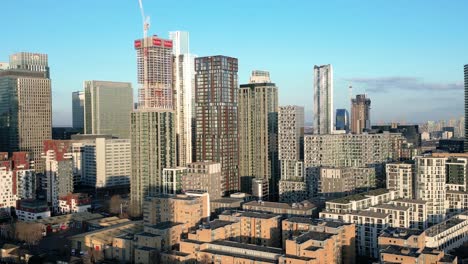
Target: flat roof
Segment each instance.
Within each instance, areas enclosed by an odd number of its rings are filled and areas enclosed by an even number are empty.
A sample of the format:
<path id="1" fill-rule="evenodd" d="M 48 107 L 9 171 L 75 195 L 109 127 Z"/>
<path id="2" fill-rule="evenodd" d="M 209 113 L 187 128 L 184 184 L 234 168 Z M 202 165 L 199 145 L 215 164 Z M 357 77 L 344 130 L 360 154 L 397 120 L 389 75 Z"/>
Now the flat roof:
<path id="1" fill-rule="evenodd" d="M 385 218 L 391 214 L 387 213 L 384 213 L 369 211 L 355 211 L 350 214 L 355 215 L 367 217 L 380 218 Z"/>
<path id="2" fill-rule="evenodd" d="M 329 203 L 334 203 L 347 204 L 351 202 L 352 201 L 358 201 L 362 200 L 369 199 L 369 197 L 367 197 L 362 194 L 353 194 L 355 195 L 351 195 L 335 199 L 326 202 Z"/>
<path id="3" fill-rule="evenodd" d="M 324 241 L 332 237 L 333 235 L 333 234 L 322 232 L 313 231 L 309 231 L 299 236 L 294 239 L 298 244 L 301 244 L 307 241 L 311 240 Z"/>
<path id="4" fill-rule="evenodd" d="M 235 223 L 235 222 L 230 221 L 226 221 L 217 219 L 215 220 L 214 220 L 205 225 L 202 226 L 203 229 L 209 229 L 213 230 Z"/>
<path id="5" fill-rule="evenodd" d="M 406 206 L 400 206 L 392 204 L 380 204 L 372 207 L 375 208 L 390 209 L 392 210 L 405 211 L 409 210 L 412 207 Z"/>
<path id="6" fill-rule="evenodd" d="M 381 188 L 382 189 L 377 189 L 369 191 L 366 193 L 363 194 L 365 195 L 373 196 L 385 194 L 391 192 L 387 189 Z"/>
<path id="7" fill-rule="evenodd" d="M 217 250 L 209 249 L 203 249 L 205 250 L 201 250 L 201 252 L 206 252 L 215 255 L 221 255 L 230 256 L 238 258 L 248 259 L 250 260 L 259 261 L 262 263 L 267 263 L 276 264 L 279 257 L 279 256 L 272 258 L 266 258 L 257 256 L 253 256 L 245 254 L 239 254 L 233 253 L 226 251 Z"/>
<path id="8" fill-rule="evenodd" d="M 268 213 L 250 212 L 241 212 L 241 216 L 245 217 L 249 217 L 265 219 L 269 219 L 281 216 L 277 214 Z"/>
<path id="9" fill-rule="evenodd" d="M 105 244 L 110 244 L 113 238 L 120 238 L 125 237 L 128 235 L 133 235 L 139 233 L 143 231 L 143 225 L 142 221 L 133 221 L 129 222 L 122 223 L 117 225 L 80 234 L 72 236 L 68 239 L 72 240 L 76 240 L 81 239 L 87 237 L 98 240 Z"/>
<path id="10" fill-rule="evenodd" d="M 169 221 L 165 221 L 167 222 L 163 222 L 153 225 L 148 225 L 148 227 L 150 227 L 154 229 L 162 230 L 174 227 L 174 226 L 183 225 L 182 223 L 178 223 Z"/>
<path id="11" fill-rule="evenodd" d="M 417 229 L 401 228 L 388 227 L 384 230 L 383 230 L 380 236 L 383 237 L 387 237 L 398 238 L 407 239 L 412 236 L 418 236 L 420 235 L 425 231 Z"/>
<path id="12" fill-rule="evenodd" d="M 413 257 L 417 257 L 420 255 L 419 250 L 418 248 L 414 248 L 404 247 L 393 245 L 389 245 L 381 250 L 381 253 L 397 255 L 408 256 Z"/>
<path id="13" fill-rule="evenodd" d="M 45 218 L 32 221 L 32 222 L 46 225 L 50 224 L 51 225 L 63 223 L 73 221 L 87 221 L 95 219 L 103 218 L 102 214 L 86 212 L 81 212 L 83 213 L 78 213 L 63 215 Z"/>
<path id="14" fill-rule="evenodd" d="M 467 221 L 465 220 L 454 217 L 452 217 L 440 223 L 429 228 L 425 231 L 427 236 L 434 236 L 461 223 Z"/>
<path id="15" fill-rule="evenodd" d="M 225 198 L 216 199 L 211 201 L 211 203 L 231 203 L 229 204 L 235 203 L 244 202 L 244 200 L 239 198 L 235 198 L 223 197 Z"/>
<path id="16" fill-rule="evenodd" d="M 286 203 L 275 202 L 259 201 L 252 201 L 244 204 L 243 203 L 243 208 L 250 206 L 254 207 L 277 208 L 293 210 L 304 210 L 304 211 L 316 208 L 316 206 L 312 203 L 308 201 L 305 201 L 297 203 L 290 204 Z"/>
<path id="17" fill-rule="evenodd" d="M 403 198 L 399 199 L 396 199 L 392 201 L 395 202 L 403 202 L 408 203 L 423 204 L 427 204 L 428 202 L 424 200 L 418 199 L 412 199 Z"/>
<path id="18" fill-rule="evenodd" d="M 87 221 L 87 222 L 89 225 L 105 227 L 130 221 L 129 219 L 116 217 L 117 216 L 114 216 L 110 217 L 103 218 L 97 219 L 95 219 Z"/>
<path id="19" fill-rule="evenodd" d="M 262 246 L 251 244 L 247 244 L 233 241 L 225 240 L 217 240 L 212 242 L 206 243 L 209 244 L 218 245 L 222 246 L 240 248 L 249 250 L 253 250 L 271 253 L 278 254 L 283 254 L 283 249 L 281 248 L 270 247 Z"/>

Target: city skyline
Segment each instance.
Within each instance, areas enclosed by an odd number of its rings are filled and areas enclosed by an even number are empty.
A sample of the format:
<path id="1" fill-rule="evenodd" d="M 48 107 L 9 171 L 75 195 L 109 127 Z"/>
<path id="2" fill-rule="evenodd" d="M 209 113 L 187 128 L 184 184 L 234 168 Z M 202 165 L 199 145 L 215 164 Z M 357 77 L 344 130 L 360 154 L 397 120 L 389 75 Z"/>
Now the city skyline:
<path id="1" fill-rule="evenodd" d="M 461 97 L 463 92 L 462 76 L 464 64 L 468 55 L 462 44 L 466 38 L 463 33 L 463 12 L 467 4 L 461 2 L 446 4 L 429 1 L 371 4 L 367 2 L 339 2 L 321 3 L 322 12 L 316 13 L 313 20 L 307 14 L 314 11 L 312 4 L 285 5 L 278 1 L 268 2 L 265 13 L 265 2 L 250 3 L 247 11 L 243 0 L 232 3 L 218 3 L 216 8 L 238 10 L 241 15 L 252 18 L 249 23 L 269 26 L 250 28 L 248 23 L 238 23 L 234 12 L 222 16 L 218 14 L 208 19 L 193 14 L 207 10 L 210 0 L 195 4 L 188 1 L 177 3 L 160 3 L 148 2 L 145 7 L 153 22 L 150 31 L 166 39 L 169 31 L 185 30 L 191 33 L 191 52 L 200 56 L 222 54 L 239 58 L 239 83 L 246 83 L 251 71 L 257 69 L 271 71 L 279 88 L 279 105 L 295 104 L 304 106 L 307 123 L 312 120 L 313 94 L 313 65 L 332 64 L 335 72 L 335 108 L 350 108 L 348 86 L 353 84 L 354 94 L 367 92 L 373 101 L 372 123 L 396 121 L 417 122 L 428 120 L 448 119 L 462 115 L 463 110 Z M 30 3 L 31 8 L 27 9 L 23 20 L 6 28 L 4 45 L 5 49 L 0 52 L 0 61 L 7 61 L 9 54 L 21 51 L 47 52 L 52 71 L 53 103 L 53 125 L 58 126 L 71 126 L 71 92 L 79 90 L 84 80 L 91 79 L 131 82 L 136 89 L 135 53 L 133 49 L 133 40 L 141 37 L 141 28 L 137 2 L 115 3 L 109 8 L 110 1 L 95 3 L 89 1 L 87 5 L 71 3 Z M 50 28 L 61 30 L 61 34 L 48 33 L 38 28 Z M 287 55 L 281 52 L 285 45 L 296 45 Z M 5 8 L 15 10 L 19 3 L 5 3 Z M 402 98 L 395 103 L 385 99 L 392 95 Z M 79 10 L 85 8 L 89 19 L 83 20 Z M 49 12 L 50 16 L 38 18 L 41 10 Z M 276 21 L 271 14 L 280 15 L 284 18 Z M 116 25 L 113 30 L 108 30 L 109 22 Z M 441 19 L 429 19 L 436 14 L 440 15 Z M 9 20 L 13 15 L 7 12 L 5 19 Z M 208 23 L 213 19 L 218 19 L 220 23 Z M 331 21 L 320 23 L 323 19 L 329 17 Z M 268 15 L 257 15 L 259 10 Z M 249 45 L 244 45 L 245 39 L 249 39 Z M 18 34 L 26 31 L 32 34 Z"/>

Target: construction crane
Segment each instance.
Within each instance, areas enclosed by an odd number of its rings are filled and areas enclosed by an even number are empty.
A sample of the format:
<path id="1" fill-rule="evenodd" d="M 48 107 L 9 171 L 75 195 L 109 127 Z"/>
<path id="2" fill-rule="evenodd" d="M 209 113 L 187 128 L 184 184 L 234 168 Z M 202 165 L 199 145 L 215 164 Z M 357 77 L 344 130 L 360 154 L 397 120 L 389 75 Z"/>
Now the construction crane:
<path id="1" fill-rule="evenodd" d="M 144 10 L 142 2 L 142 0 L 137 0 L 139 1 L 139 5 L 142 18 L 143 27 L 144 39 L 146 39 L 148 30 L 149 30 L 150 26 L 150 18 L 149 16 L 145 16 Z"/>

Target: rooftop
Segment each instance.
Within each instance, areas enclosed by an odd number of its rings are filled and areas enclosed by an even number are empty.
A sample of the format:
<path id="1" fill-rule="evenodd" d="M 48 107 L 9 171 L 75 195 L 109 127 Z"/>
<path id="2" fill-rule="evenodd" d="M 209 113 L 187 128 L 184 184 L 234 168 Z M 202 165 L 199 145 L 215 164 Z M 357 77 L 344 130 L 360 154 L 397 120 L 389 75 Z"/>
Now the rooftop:
<path id="1" fill-rule="evenodd" d="M 212 221 L 207 224 L 202 226 L 203 229 L 209 229 L 213 230 L 235 223 L 235 222 L 220 220 L 217 219 L 217 220 Z"/>
<path id="2" fill-rule="evenodd" d="M 117 225 L 84 233 L 69 237 L 70 240 L 81 240 L 87 238 L 100 241 L 104 244 L 110 244 L 115 237 L 124 238 L 130 235 L 132 235 L 143 232 L 143 226 L 142 221 L 132 221 L 130 222 L 122 223 Z"/>
<path id="3" fill-rule="evenodd" d="M 203 249 L 205 250 L 201 250 L 201 252 L 206 252 L 215 255 L 222 255 L 235 257 L 241 259 L 247 259 L 258 262 L 276 264 L 279 257 L 279 255 L 272 258 L 268 258 L 256 256 L 252 256 L 245 254 L 240 254 L 232 253 L 228 251 L 215 250 L 211 249 Z"/>
<path id="4" fill-rule="evenodd" d="M 367 199 L 370 197 L 367 197 L 362 194 L 353 194 L 355 195 L 351 195 L 347 196 L 332 200 L 328 201 L 328 203 L 336 203 L 345 204 L 349 203 L 353 201 L 358 201 Z"/>
<path id="5" fill-rule="evenodd" d="M 334 235 L 332 234 L 322 232 L 310 231 L 308 232 L 303 234 L 299 236 L 294 239 L 298 244 L 301 244 L 307 241 L 311 240 L 324 241 L 332 237 Z"/>
<path id="6" fill-rule="evenodd" d="M 412 207 L 406 206 L 399 206 L 392 204 L 382 204 L 378 205 L 372 207 L 374 208 L 378 208 L 394 210 L 402 211 L 406 211 L 410 209 Z"/>
<path id="7" fill-rule="evenodd" d="M 153 234 L 148 232 L 144 232 L 136 234 L 137 236 L 152 237 L 156 237 L 160 235 Z"/>
<path id="8" fill-rule="evenodd" d="M 104 218 L 101 214 L 86 212 L 81 212 L 83 213 L 78 213 L 63 215 L 46 218 L 33 221 L 34 223 L 38 223 L 46 225 L 52 225 L 57 224 L 74 221 L 82 222 L 100 218 Z"/>
<path id="9" fill-rule="evenodd" d="M 431 236 L 429 237 L 435 236 L 467 220 L 465 220 L 454 217 L 452 217 L 440 223 L 429 228 L 425 231 L 427 236 Z"/>
<path id="10" fill-rule="evenodd" d="M 381 253 L 388 254 L 399 255 L 413 257 L 417 257 L 420 255 L 419 250 L 418 248 L 411 248 L 398 246 L 394 245 L 391 245 L 386 247 L 381 250 Z"/>
<path id="11" fill-rule="evenodd" d="M 280 216 L 276 214 L 261 213 L 255 212 L 242 212 L 241 215 L 243 217 L 248 217 L 264 219 L 269 219 L 274 218 Z"/>
<path id="12" fill-rule="evenodd" d="M 177 223 L 169 221 L 165 221 L 167 222 L 162 222 L 155 225 L 148 226 L 150 227 L 150 228 L 159 230 L 163 230 L 171 228 L 175 226 L 182 225 L 182 223 Z"/>
<path id="13" fill-rule="evenodd" d="M 404 198 L 400 199 L 396 199 L 391 202 L 401 202 L 408 203 L 423 204 L 427 204 L 427 201 L 422 200 L 418 199 L 411 199 Z"/>
<path id="14" fill-rule="evenodd" d="M 312 218 L 302 217 L 292 217 L 285 220 L 286 221 L 295 223 L 312 224 L 310 225 L 314 224 L 314 220 L 310 219 Z"/>
<path id="15" fill-rule="evenodd" d="M 372 190 L 366 193 L 362 193 L 365 195 L 371 196 L 375 196 L 384 194 L 389 193 L 389 190 L 388 189 L 380 188 L 382 189 L 378 189 Z"/>
<path id="16" fill-rule="evenodd" d="M 98 219 L 94 219 L 86 222 L 90 225 L 93 226 L 95 226 L 106 227 L 122 223 L 130 221 L 129 219 L 121 218 L 114 216 L 110 217 L 109 217 Z"/>
<path id="17" fill-rule="evenodd" d="M 219 203 L 228 204 L 237 203 L 241 203 L 245 200 L 241 199 L 235 198 L 223 197 L 225 198 L 216 199 L 210 202 L 213 203 Z"/>
<path id="18" fill-rule="evenodd" d="M 370 211 L 355 211 L 351 213 L 353 214 L 352 215 L 362 216 L 366 217 L 381 218 L 385 218 L 391 214 L 387 213 L 383 213 Z"/>
<path id="19" fill-rule="evenodd" d="M 253 250 L 271 253 L 278 254 L 283 254 L 283 249 L 279 248 L 261 246 L 252 244 L 248 244 L 237 242 L 225 240 L 218 240 L 208 243 L 209 244 L 230 247 L 240 248 L 248 250 Z"/>
<path id="20" fill-rule="evenodd" d="M 389 227 L 382 231 L 382 232 L 380 236 L 383 237 L 396 237 L 404 239 L 407 239 L 412 236 L 418 236 L 420 235 L 425 231 L 417 229 L 399 228 Z"/>
<path id="21" fill-rule="evenodd" d="M 246 207 L 261 207 L 279 209 L 277 208 L 284 209 L 304 210 L 309 210 L 315 208 L 315 205 L 308 201 L 304 201 L 299 203 L 294 203 L 292 204 L 275 202 L 259 201 L 250 201 L 252 202 L 248 202 L 243 205 L 243 208 L 246 209 Z"/>

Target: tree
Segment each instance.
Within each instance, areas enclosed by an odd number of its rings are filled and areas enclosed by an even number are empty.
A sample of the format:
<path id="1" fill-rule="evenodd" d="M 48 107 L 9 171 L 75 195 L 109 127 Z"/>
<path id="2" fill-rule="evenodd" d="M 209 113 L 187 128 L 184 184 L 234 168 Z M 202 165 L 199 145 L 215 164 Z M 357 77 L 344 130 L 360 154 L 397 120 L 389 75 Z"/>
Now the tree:
<path id="1" fill-rule="evenodd" d="M 113 195 L 110 200 L 109 208 L 109 212 L 113 214 L 119 214 L 121 211 L 121 206 L 123 202 L 123 201 L 120 195 Z"/>
<path id="2" fill-rule="evenodd" d="M 3 224 L 1 225 L 0 226 L 0 238 L 4 239 L 2 240 L 7 240 L 14 239 L 15 235 L 15 231 L 14 226 L 13 224 Z"/>
<path id="3" fill-rule="evenodd" d="M 15 228 L 15 235 L 17 240 L 26 242 L 27 244 L 32 245 L 36 245 L 43 237 L 43 232 L 42 225 L 37 223 L 31 223 L 21 222 L 21 221 L 16 223 Z"/>

